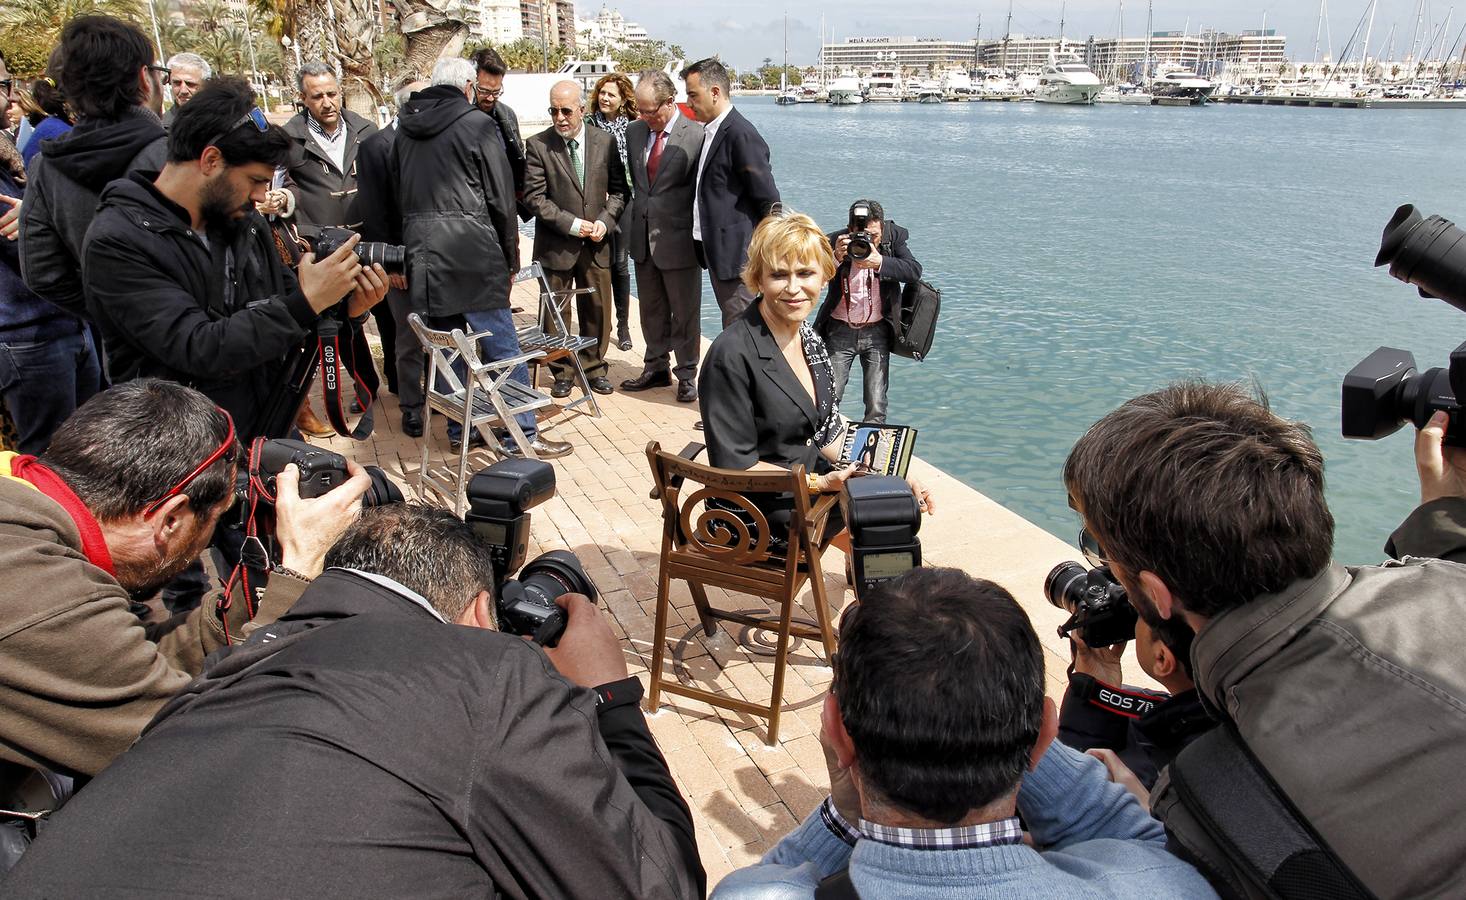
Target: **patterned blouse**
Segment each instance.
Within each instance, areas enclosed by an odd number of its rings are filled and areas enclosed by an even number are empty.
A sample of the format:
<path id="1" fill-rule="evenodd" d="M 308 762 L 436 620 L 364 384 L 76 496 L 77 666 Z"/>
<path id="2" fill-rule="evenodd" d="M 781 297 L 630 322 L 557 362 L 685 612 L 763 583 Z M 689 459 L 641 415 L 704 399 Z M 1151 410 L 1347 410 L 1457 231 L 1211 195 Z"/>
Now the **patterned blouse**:
<path id="1" fill-rule="evenodd" d="M 589 119 L 591 123 L 612 135 L 615 139 L 628 186 L 631 189 L 631 174 L 627 163 L 626 142 L 626 136 L 627 130 L 633 119 L 623 117 L 607 120 L 598 108 L 592 112 Z"/>
<path id="2" fill-rule="evenodd" d="M 805 357 L 809 365 L 813 382 L 816 405 L 816 417 L 820 423 L 813 437 L 815 445 L 821 449 L 837 443 L 844 437 L 845 421 L 835 402 L 835 392 L 832 366 L 826 345 L 807 318 L 800 326 L 800 337 Z"/>

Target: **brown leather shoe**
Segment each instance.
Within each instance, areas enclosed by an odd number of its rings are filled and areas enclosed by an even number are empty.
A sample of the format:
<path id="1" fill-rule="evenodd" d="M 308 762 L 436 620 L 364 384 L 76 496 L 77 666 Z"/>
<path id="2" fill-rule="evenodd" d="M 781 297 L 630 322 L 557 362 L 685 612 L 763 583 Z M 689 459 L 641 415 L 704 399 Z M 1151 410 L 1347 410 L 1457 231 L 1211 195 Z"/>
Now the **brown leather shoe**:
<path id="1" fill-rule="evenodd" d="M 313 437 L 329 437 L 337 434 L 333 428 L 320 420 L 309 405 L 303 405 L 298 413 L 295 422 L 297 428 L 305 435 Z"/>
<path id="2" fill-rule="evenodd" d="M 574 446 L 569 442 L 551 440 L 537 435 L 530 443 L 531 449 L 539 459 L 554 459 L 564 457 L 574 452 Z M 507 455 L 518 458 L 524 458 L 516 444 L 511 440 L 505 442 Z"/>
<path id="3" fill-rule="evenodd" d="M 620 387 L 624 390 L 630 392 L 637 392 L 659 387 L 671 386 L 672 382 L 671 373 L 665 370 L 659 371 L 644 370 L 640 375 L 634 378 L 622 380 Z"/>

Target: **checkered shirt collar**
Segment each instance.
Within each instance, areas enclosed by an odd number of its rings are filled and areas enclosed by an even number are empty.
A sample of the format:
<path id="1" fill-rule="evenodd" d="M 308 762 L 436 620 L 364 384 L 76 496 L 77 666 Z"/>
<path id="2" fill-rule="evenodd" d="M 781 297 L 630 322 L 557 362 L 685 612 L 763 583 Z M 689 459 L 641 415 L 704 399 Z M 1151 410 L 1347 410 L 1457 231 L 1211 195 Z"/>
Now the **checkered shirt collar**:
<path id="1" fill-rule="evenodd" d="M 308 127 L 313 133 L 333 143 L 345 137 L 346 131 L 346 124 L 344 114 L 338 121 L 338 125 L 335 134 L 328 133 L 312 114 L 306 113 Z"/>
<path id="2" fill-rule="evenodd" d="M 852 847 L 858 840 L 865 839 L 906 849 L 929 850 L 962 850 L 1021 843 L 1023 836 L 1020 820 L 1016 817 L 975 825 L 933 829 L 917 829 L 889 826 L 861 819 L 858 827 L 851 825 L 835 808 L 830 797 L 819 808 L 825 826 Z"/>

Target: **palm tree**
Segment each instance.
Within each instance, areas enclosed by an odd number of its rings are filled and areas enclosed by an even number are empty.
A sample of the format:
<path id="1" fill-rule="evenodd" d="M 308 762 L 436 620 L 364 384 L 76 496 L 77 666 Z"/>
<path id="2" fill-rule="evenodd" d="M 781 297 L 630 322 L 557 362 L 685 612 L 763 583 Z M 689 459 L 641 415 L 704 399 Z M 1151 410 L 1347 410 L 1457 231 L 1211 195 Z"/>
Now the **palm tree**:
<path id="1" fill-rule="evenodd" d="M 235 26 L 221 25 L 203 33 L 198 43 L 194 46 L 193 51 L 202 56 L 218 74 L 236 74 L 244 70 L 244 41 L 242 33 Z"/>
<path id="2" fill-rule="evenodd" d="M 135 22 L 140 22 L 145 14 L 138 0 L 6 0 L 0 7 L 0 45 L 5 46 L 7 63 L 12 71 L 34 74 L 40 74 L 51 51 L 59 42 L 61 33 L 66 23 L 77 16 L 92 14 L 104 14 Z"/>

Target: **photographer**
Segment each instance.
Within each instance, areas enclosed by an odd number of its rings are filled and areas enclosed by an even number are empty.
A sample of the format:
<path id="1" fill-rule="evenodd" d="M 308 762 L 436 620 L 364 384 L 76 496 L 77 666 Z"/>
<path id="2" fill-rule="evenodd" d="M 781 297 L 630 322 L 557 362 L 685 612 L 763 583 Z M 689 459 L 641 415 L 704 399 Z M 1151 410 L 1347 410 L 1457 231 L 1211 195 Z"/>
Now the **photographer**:
<path id="1" fill-rule="evenodd" d="M 828 347 L 835 379 L 836 405 L 841 403 L 854 360 L 861 359 L 865 413 L 863 421 L 878 423 L 886 422 L 890 350 L 901 312 L 902 284 L 919 280 L 923 268 L 907 249 L 908 230 L 886 219 L 880 202 L 859 199 L 851 207 L 847 229 L 829 234 L 837 269 L 813 325 Z"/>
<path id="2" fill-rule="evenodd" d="M 357 319 L 386 294 L 387 275 L 378 264 L 363 269 L 354 253 L 355 237 L 323 260 L 305 253 L 296 274 L 285 267 L 269 227 L 253 206 L 264 201 L 276 167 L 289 159 L 288 140 L 278 128 L 268 125 L 248 86 L 238 78 L 216 78 L 179 110 L 168 136 L 168 161 L 161 173 L 136 173 L 107 185 L 83 248 L 83 273 L 89 311 L 102 332 L 112 378 L 118 382 L 142 376 L 164 377 L 197 387 L 231 413 L 243 441 L 283 427 L 261 421 L 265 407 L 282 385 L 286 352 L 300 345 L 323 313 L 351 294 L 345 314 Z"/>
<path id="3" fill-rule="evenodd" d="M 956 900 L 981 897 L 1209 897 L 1207 885 L 1190 866 L 1165 852 L 1163 830 L 1126 791 L 1108 781 L 1100 763 L 1055 742 L 1056 710 L 1044 694 L 1043 651 L 1026 613 L 1005 589 L 950 568 L 917 568 L 878 587 L 868 599 L 844 611 L 830 689 L 823 700 L 821 738 L 830 772 L 831 796 L 757 864 L 732 873 L 716 887 L 715 900 L 844 897 Z M 846 876 L 844 891 L 836 888 L 840 872 Z"/>
<path id="4" fill-rule="evenodd" d="M 1059 718 L 1059 740 L 1080 751 L 1111 750 L 1148 791 L 1181 748 L 1216 725 L 1206 710 L 1191 678 L 1189 656 L 1193 635 L 1183 620 L 1157 618 L 1154 624 L 1139 619 L 1135 629 L 1136 654 L 1143 672 L 1162 684 L 1167 692 L 1155 692 L 1124 686 L 1122 664 L 1125 643 L 1093 649 L 1076 636 L 1072 641 L 1073 660 Z"/>
<path id="5" fill-rule="evenodd" d="M 59 428 L 42 458 L 0 453 L 0 569 L 5 575 L 0 623 L 0 762 L 93 776 L 129 746 L 162 705 L 200 670 L 206 655 L 281 615 L 299 595 L 305 579 L 320 571 L 324 551 L 349 520 L 370 479 L 358 468 L 349 482 L 316 500 L 299 500 L 294 468 L 280 475 L 276 533 L 287 573 L 273 578 L 250 624 L 250 602 L 215 595 L 201 608 L 157 624 L 140 622 L 132 601 L 145 598 L 195 560 L 208 543 L 221 514 L 233 504 L 239 446 L 229 417 L 198 392 L 164 380 L 140 379 L 95 395 Z"/>
<path id="6" fill-rule="evenodd" d="M 400 504 L 368 509 L 326 555 L 327 572 L 315 580 L 288 614 L 230 654 L 214 658 L 202 676 L 162 712 L 136 747 L 59 813 L 4 887 L 8 898 L 108 893 L 146 895 L 207 893 L 235 897 L 693 897 L 705 890 L 690 816 L 639 710 L 641 689 L 611 628 L 584 595 L 561 596 L 569 624 L 555 649 L 495 631 L 493 557 L 471 527 L 444 510 Z M 155 789 L 160 772 L 168 773 L 169 791 Z"/>
<path id="7" fill-rule="evenodd" d="M 1233 733 L 1276 786 L 1272 794 L 1233 792 L 1230 802 L 1243 815 L 1274 812 L 1285 796 L 1324 848 L 1307 862 L 1332 859 L 1381 898 L 1456 895 L 1466 880 L 1466 839 L 1456 824 L 1466 796 L 1459 769 L 1466 732 L 1466 670 L 1459 664 L 1466 628 L 1459 601 L 1466 592 L 1466 567 L 1439 559 L 1406 558 L 1383 566 L 1344 567 L 1330 561 L 1334 521 L 1325 502 L 1323 460 L 1306 427 L 1280 418 L 1236 385 L 1182 383 L 1130 400 L 1091 427 L 1068 456 L 1063 476 L 1072 501 L 1133 603 L 1146 618 L 1181 619 L 1197 634 L 1191 650 L 1192 673 L 1203 697 L 1224 719 L 1225 729 L 1205 738 Z M 1424 503 L 1392 538 L 1393 551 L 1462 559 L 1466 551 L 1466 453 L 1442 447 L 1446 416 L 1439 414 L 1417 436 L 1416 453 Z M 1258 897 L 1258 860 L 1217 840 L 1211 822 L 1234 809 L 1200 809 L 1181 799 L 1173 780 L 1197 743 L 1157 782 L 1153 805 L 1179 851 L 1207 863 L 1209 877 L 1232 893 Z"/>

